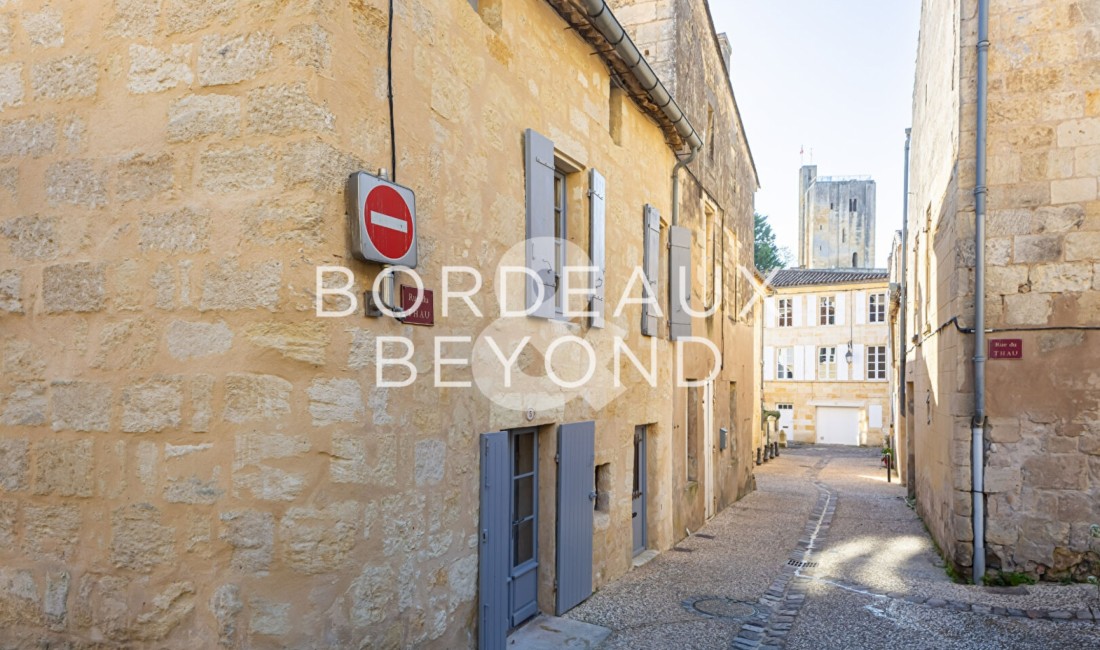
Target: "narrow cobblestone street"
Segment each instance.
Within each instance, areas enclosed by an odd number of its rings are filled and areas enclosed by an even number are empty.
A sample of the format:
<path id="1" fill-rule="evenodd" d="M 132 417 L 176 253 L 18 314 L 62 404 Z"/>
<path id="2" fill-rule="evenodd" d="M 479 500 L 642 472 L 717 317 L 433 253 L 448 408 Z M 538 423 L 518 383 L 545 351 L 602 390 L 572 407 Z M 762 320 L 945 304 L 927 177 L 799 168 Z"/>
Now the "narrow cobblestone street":
<path id="1" fill-rule="evenodd" d="M 1047 584 L 1012 588 L 983 588 L 952 583 L 921 521 L 906 503 L 902 485 L 886 483 L 876 449 L 836 447 L 794 447 L 757 470 L 757 491 L 720 514 L 676 547 L 596 593 L 568 617 L 609 628 L 614 632 L 600 648 L 735 648 L 782 647 L 803 649 L 906 648 L 1043 649 L 1100 648 L 1099 611 L 1092 586 Z"/>

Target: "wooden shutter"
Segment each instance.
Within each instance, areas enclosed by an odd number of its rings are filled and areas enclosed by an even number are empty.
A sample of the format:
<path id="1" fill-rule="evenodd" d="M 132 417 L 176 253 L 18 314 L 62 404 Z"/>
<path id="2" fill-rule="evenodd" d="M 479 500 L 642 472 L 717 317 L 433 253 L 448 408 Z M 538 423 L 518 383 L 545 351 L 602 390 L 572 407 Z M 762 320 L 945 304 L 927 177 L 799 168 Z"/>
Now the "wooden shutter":
<path id="1" fill-rule="evenodd" d="M 597 170 L 593 169 L 590 172 L 590 216 L 589 253 L 592 265 L 598 270 L 592 274 L 590 288 L 593 293 L 589 308 L 594 315 L 590 317 L 590 327 L 603 328 L 605 324 L 606 227 L 606 180 Z"/>
<path id="2" fill-rule="evenodd" d="M 772 381 L 775 377 L 776 366 L 775 359 L 775 349 L 770 346 L 765 347 L 763 352 L 764 372 L 764 381 Z"/>
<path id="3" fill-rule="evenodd" d="M 555 317 L 555 297 L 557 282 L 554 240 L 554 151 L 552 141 L 528 128 L 525 133 L 526 205 L 526 266 L 538 275 L 539 281 L 526 277 L 526 304 L 529 309 L 534 306 L 533 317 L 550 318 Z M 543 293 L 542 300 L 537 305 L 538 283 L 542 284 Z"/>
<path id="4" fill-rule="evenodd" d="M 795 327 L 801 327 L 803 324 L 802 317 L 803 295 L 796 295 L 791 296 L 792 304 L 792 325 Z"/>
<path id="5" fill-rule="evenodd" d="M 836 319 L 835 321 L 837 325 L 844 325 L 846 322 L 846 293 L 842 292 L 838 292 L 835 297 L 835 307 Z"/>
<path id="6" fill-rule="evenodd" d="M 854 303 L 853 307 L 854 315 L 854 321 L 855 325 L 863 325 L 867 320 L 866 315 L 868 312 L 868 301 L 866 293 L 863 291 L 856 291 L 854 294 Z"/>
<path id="7" fill-rule="evenodd" d="M 865 346 L 862 344 L 854 344 L 853 349 L 852 380 L 863 380 L 865 376 L 866 359 L 865 352 Z"/>
<path id="8" fill-rule="evenodd" d="M 481 435 L 481 471 L 480 494 L 478 619 L 479 648 L 497 650 L 506 649 L 506 637 L 510 625 L 508 588 L 511 526 L 510 521 L 511 475 L 509 435 L 505 432 L 495 432 Z"/>
<path id="9" fill-rule="evenodd" d="M 657 209 L 647 204 L 644 208 L 644 227 L 643 268 L 648 287 L 643 289 L 655 301 L 659 300 L 658 295 L 660 235 L 661 227 L 659 213 Z M 646 336 L 656 336 L 658 329 L 658 320 L 655 307 L 651 304 L 643 304 L 641 333 Z"/>
<path id="10" fill-rule="evenodd" d="M 676 340 L 691 335 L 692 318 L 685 308 L 691 308 L 692 277 L 691 272 L 691 255 L 692 233 L 690 229 L 679 226 L 671 226 L 669 238 L 669 260 L 670 302 L 669 306 L 670 340 Z"/>
<path id="11" fill-rule="evenodd" d="M 777 327 L 777 301 L 775 297 L 771 296 L 765 298 L 765 327 L 772 328 Z"/>
<path id="12" fill-rule="evenodd" d="M 593 512 L 596 495 L 594 488 L 594 463 L 595 421 L 561 424 L 558 437 L 557 552 L 557 575 L 558 581 L 556 614 L 561 615 L 586 599 L 592 594 L 593 544 Z"/>

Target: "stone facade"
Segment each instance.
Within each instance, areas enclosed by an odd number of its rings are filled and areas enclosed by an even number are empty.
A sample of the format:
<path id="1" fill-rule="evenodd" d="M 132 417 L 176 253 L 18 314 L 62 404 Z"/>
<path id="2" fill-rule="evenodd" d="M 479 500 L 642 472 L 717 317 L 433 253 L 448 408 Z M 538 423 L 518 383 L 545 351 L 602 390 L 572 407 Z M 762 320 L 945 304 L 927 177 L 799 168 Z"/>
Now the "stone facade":
<path id="1" fill-rule="evenodd" d="M 437 335 L 477 337 L 499 319 L 491 290 L 474 299 L 478 312 L 453 299 L 449 317 L 439 299 L 444 265 L 474 266 L 489 282 L 498 265 L 524 240 L 524 130 L 544 133 L 573 169 L 568 182 L 568 242 L 588 250 L 587 169 L 598 169 L 607 180 L 607 328 L 595 332 L 585 321 L 526 321 L 533 336 L 578 335 L 605 351 L 614 332 L 648 365 L 638 303 L 613 313 L 643 255 L 643 206 L 654 205 L 662 217 L 660 305 L 667 315 L 671 173 L 678 149 L 649 106 L 631 100 L 613 81 L 608 59 L 567 20 L 569 2 L 520 0 L 437 0 L 397 3 L 393 26 L 395 142 L 391 142 L 387 106 L 385 1 L 50 3 L 29 0 L 0 8 L 0 541 L 0 645 L 182 647 L 474 647 L 478 612 L 479 433 L 534 426 L 539 440 L 538 606 L 553 610 L 555 569 L 555 447 L 560 423 L 596 421 L 596 464 L 607 468 L 595 524 L 593 573 L 595 588 L 631 569 L 631 492 L 634 426 L 648 425 L 649 547 L 666 550 L 704 518 L 752 490 L 751 438 L 759 427 L 758 374 L 750 283 L 737 267 L 752 260 L 752 203 L 757 181 L 718 42 L 703 1 L 615 3 L 633 36 L 668 49 L 656 66 L 693 124 L 707 128 L 708 149 L 682 173 L 680 224 L 693 229 L 691 297 L 696 308 L 717 301 L 717 313 L 695 319 L 692 331 L 726 353 L 708 396 L 672 385 L 677 351 L 662 320 L 656 340 L 657 386 L 650 386 L 625 362 L 623 390 L 602 401 L 591 395 L 519 409 L 498 405 L 474 388 L 432 386 Z M 416 192 L 421 276 L 436 294 L 436 327 L 426 328 L 384 319 L 316 317 L 317 266 L 350 268 L 359 293 L 371 286 L 381 267 L 351 259 L 342 192 L 349 172 L 384 168 Z M 393 380 L 408 369 L 382 366 L 375 354 L 384 335 L 411 339 L 419 380 L 403 388 L 379 386 L 378 372 Z M 731 446 L 710 450 L 687 430 L 709 415 L 709 429 L 730 428 Z M 682 358 L 687 378 L 706 377 L 710 355 L 691 349 Z M 714 468 L 713 485 L 686 479 L 690 458 Z M 470 368 L 446 367 L 444 380 L 471 380 Z M 575 359 L 556 370 L 571 379 L 584 371 Z M 472 356 L 469 347 L 448 343 L 444 356 Z M 672 19 L 674 39 L 648 25 Z M 500 293 L 521 305 L 521 286 Z"/>
<path id="2" fill-rule="evenodd" d="M 876 185 L 869 177 L 817 177 L 817 165 L 803 165 L 799 173 L 799 245 L 798 262 L 800 267 L 814 269 L 843 268 L 874 268 L 875 260 Z"/>
<path id="3" fill-rule="evenodd" d="M 913 440 L 908 436 L 907 417 L 907 409 L 902 406 L 904 396 L 908 401 L 908 396 L 903 394 L 903 381 L 902 360 L 906 354 L 906 348 L 911 344 L 903 341 L 901 329 L 904 273 L 902 267 L 902 257 L 904 249 L 902 231 L 896 231 L 891 242 L 891 248 L 887 264 L 890 292 L 890 299 L 887 318 L 890 344 L 889 369 L 891 429 L 892 448 L 896 451 L 895 460 L 901 482 L 905 483 L 910 498 L 915 497 L 915 488 L 912 479 L 911 469 L 913 462 Z"/>
<path id="4" fill-rule="evenodd" d="M 781 271 L 773 279 L 773 293 L 765 300 L 763 353 L 764 371 L 764 409 L 780 411 L 779 429 L 789 442 L 882 445 L 891 428 L 888 374 L 890 351 L 885 306 L 889 296 L 885 272 L 851 273 L 844 271 L 807 271 L 792 269 Z M 834 362 L 822 362 L 823 347 Z M 849 364 L 845 356 L 850 349 L 853 356 Z"/>
<path id="5" fill-rule="evenodd" d="M 1100 275 L 1100 202 L 1096 193 L 1100 144 L 1100 86 L 1096 42 L 1100 3 L 1092 1 L 994 2 L 990 5 L 989 58 L 988 193 L 985 302 L 990 339 L 1021 339 L 1023 359 L 992 359 L 987 363 L 986 541 L 988 570 L 1021 571 L 1049 579 L 1080 578 L 1100 559 L 1100 546 L 1088 534 L 1089 525 L 1100 521 L 1100 460 L 1095 357 L 1100 341 Z M 949 560 L 965 572 L 972 564 L 970 445 L 973 404 L 974 245 L 977 5 L 976 0 L 928 0 L 924 1 L 914 98 L 908 238 L 909 330 L 915 348 L 908 361 L 907 433 L 914 441 L 917 508 Z"/>

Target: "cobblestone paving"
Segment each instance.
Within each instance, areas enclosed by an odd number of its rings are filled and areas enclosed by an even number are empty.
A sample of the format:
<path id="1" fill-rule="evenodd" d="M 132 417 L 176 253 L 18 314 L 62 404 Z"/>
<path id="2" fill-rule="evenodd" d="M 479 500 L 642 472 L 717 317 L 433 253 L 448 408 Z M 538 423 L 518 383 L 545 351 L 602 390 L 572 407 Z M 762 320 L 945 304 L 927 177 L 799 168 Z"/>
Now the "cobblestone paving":
<path id="1" fill-rule="evenodd" d="M 1015 589 L 984 588 L 950 582 L 922 524 L 904 500 L 904 487 L 886 482 L 875 450 L 831 447 L 790 448 L 779 458 L 757 468 L 758 490 L 713 519 L 703 530 L 677 545 L 691 553 L 669 552 L 602 589 L 568 616 L 613 629 L 613 634 L 600 648 L 751 648 L 838 649 L 875 648 L 1073 649 L 1100 648 L 1100 607 L 1090 586 L 1038 585 Z"/>

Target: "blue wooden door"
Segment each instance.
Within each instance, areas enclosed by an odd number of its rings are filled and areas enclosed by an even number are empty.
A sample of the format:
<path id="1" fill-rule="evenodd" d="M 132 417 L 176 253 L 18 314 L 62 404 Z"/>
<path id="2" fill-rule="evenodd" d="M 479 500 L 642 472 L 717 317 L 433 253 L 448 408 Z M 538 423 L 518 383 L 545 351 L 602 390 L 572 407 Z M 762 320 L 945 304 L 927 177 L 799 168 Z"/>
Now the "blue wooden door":
<path id="1" fill-rule="evenodd" d="M 510 435 L 504 431 L 481 435 L 480 521 L 479 526 L 479 649 L 484 650 L 503 650 L 506 646 L 507 633 L 510 626 L 509 583 L 510 522 L 511 502 L 511 462 Z"/>
<path id="2" fill-rule="evenodd" d="M 635 556 L 645 551 L 647 547 L 647 536 L 646 480 L 647 476 L 646 463 L 646 425 L 640 425 L 635 428 L 634 447 L 632 506 L 633 552 Z"/>
<path id="3" fill-rule="evenodd" d="M 518 626 L 537 613 L 537 493 L 537 461 L 538 455 L 537 432 L 534 428 L 514 431 L 511 436 L 510 492 L 511 496 L 510 521 L 511 530 L 509 586 L 510 594 L 510 623 L 512 627 Z"/>
<path id="4" fill-rule="evenodd" d="M 560 615 L 587 599 L 592 594 L 593 511 L 596 494 L 594 490 L 594 460 L 595 422 L 590 421 L 562 425 L 559 430 L 558 442 L 557 513 L 557 592 L 556 613 Z"/>

